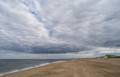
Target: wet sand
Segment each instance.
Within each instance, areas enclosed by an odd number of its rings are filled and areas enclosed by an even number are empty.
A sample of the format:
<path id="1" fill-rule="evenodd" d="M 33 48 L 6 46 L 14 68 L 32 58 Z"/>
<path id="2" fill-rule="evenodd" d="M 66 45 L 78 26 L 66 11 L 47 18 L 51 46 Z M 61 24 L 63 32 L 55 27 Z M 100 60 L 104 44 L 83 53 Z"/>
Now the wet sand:
<path id="1" fill-rule="evenodd" d="M 3 76 L 0 76 L 1 77 L 120 77 L 120 58 L 113 58 L 111 59 L 86 59 L 74 60 L 63 62 L 55 63 L 40 67 L 31 69 L 18 72 L 10 74 L 7 74 Z"/>

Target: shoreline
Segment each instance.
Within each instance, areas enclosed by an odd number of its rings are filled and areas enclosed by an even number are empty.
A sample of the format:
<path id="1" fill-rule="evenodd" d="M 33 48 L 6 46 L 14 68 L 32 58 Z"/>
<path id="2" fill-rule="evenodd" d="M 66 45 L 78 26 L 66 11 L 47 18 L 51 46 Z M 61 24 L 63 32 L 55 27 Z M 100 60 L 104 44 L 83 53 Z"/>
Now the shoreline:
<path id="1" fill-rule="evenodd" d="M 58 63 L 67 62 L 65 61 L 64 61 L 60 60 L 62 61 L 57 61 L 49 63 L 45 63 L 37 65 L 35 65 L 33 66 L 20 69 L 16 70 L 18 69 L 14 70 L 8 72 L 0 73 L 0 76 L 2 76 L 15 73 L 25 71 L 32 69 L 37 68 L 51 64 Z"/>
<path id="2" fill-rule="evenodd" d="M 18 71 L 16 72 L 15 70 L 15 73 L 5 74 L 2 76 L 0 76 L 1 77 L 119 77 L 120 75 L 120 57 L 119 59 L 117 58 L 112 58 L 106 59 L 101 58 L 97 59 L 88 59 L 76 60 L 62 61 L 64 60 L 51 62 L 50 63 L 46 63 L 38 65 L 36 65 L 36 66 L 21 70 L 22 71 Z M 42 66 L 44 67 L 41 67 Z"/>

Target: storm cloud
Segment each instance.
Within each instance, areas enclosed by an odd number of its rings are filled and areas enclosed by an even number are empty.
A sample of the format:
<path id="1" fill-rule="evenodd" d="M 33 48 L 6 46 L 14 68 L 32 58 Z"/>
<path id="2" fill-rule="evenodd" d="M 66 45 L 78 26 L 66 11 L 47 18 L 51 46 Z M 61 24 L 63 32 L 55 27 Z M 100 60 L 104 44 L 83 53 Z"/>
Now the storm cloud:
<path id="1" fill-rule="evenodd" d="M 55 48 L 56 53 L 59 50 L 62 54 L 63 49 L 67 51 L 71 49 L 72 52 L 77 52 L 78 54 L 80 50 L 81 53 L 87 53 L 84 51 L 90 52 L 88 53 L 93 54 L 98 55 L 96 54 L 100 52 L 92 51 L 88 51 L 90 48 L 90 50 L 95 49 L 101 47 L 108 48 L 119 47 L 120 45 L 120 21 L 119 23 L 120 17 L 120 10 L 119 5 L 120 7 L 120 1 L 118 0 L 67 0 L 1 0 L 0 3 L 0 53 L 4 50 L 18 51 L 24 53 L 22 52 L 27 52 L 27 53 L 31 52 L 36 53 L 36 50 L 41 52 L 41 48 L 43 48 L 47 50 L 51 49 L 53 52 Z M 35 47 L 36 49 L 34 50 Z"/>

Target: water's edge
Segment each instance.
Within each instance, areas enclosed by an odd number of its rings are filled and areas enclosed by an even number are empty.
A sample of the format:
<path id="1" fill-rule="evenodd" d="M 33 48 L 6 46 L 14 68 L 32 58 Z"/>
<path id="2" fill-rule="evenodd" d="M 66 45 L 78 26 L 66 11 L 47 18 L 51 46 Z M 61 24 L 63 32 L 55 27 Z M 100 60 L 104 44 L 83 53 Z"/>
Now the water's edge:
<path id="1" fill-rule="evenodd" d="M 34 66 L 21 69 L 10 71 L 11 72 L 0 73 L 0 76 L 4 76 L 5 75 L 14 73 L 18 72 L 25 71 L 36 68 L 44 66 L 51 64 L 58 63 L 65 62 L 67 61 L 54 61 L 56 62 L 45 63 L 37 65 L 34 65 Z"/>

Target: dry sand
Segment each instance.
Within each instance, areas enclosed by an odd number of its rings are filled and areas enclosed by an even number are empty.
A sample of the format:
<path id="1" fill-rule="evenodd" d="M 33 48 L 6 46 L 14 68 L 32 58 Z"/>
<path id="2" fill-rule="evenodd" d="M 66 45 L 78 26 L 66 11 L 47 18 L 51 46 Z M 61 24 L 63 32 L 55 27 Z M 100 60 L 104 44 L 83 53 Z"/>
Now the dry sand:
<path id="1" fill-rule="evenodd" d="M 49 65 L 37 68 L 35 68 L 25 71 L 23 71 L 15 73 L 2 76 L 0 77 L 120 77 L 120 57 L 119 59 L 117 58 L 115 59 L 86 59 L 76 60 L 64 62 L 51 64 Z"/>

